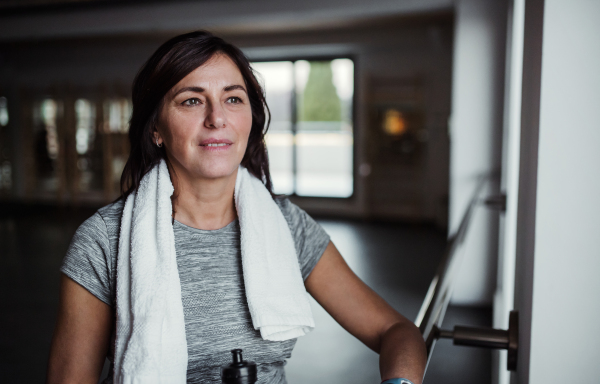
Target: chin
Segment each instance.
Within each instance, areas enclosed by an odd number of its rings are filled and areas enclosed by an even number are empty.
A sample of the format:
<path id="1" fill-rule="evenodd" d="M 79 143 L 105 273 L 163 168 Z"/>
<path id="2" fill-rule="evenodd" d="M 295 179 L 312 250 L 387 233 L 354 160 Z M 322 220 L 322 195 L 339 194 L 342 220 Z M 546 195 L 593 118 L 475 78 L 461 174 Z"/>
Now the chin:
<path id="1" fill-rule="evenodd" d="M 238 168 L 239 164 L 216 164 L 214 165 L 202 167 L 198 170 L 197 174 L 201 176 L 202 178 L 215 179 L 228 177 L 235 173 Z"/>

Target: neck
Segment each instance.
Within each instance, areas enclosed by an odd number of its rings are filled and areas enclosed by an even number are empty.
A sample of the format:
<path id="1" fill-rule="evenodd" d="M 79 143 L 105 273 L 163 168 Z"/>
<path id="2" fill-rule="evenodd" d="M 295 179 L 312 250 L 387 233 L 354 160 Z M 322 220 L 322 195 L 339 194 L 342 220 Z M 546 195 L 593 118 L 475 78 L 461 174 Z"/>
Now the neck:
<path id="1" fill-rule="evenodd" d="M 188 177 L 184 174 L 177 172 L 177 179 L 175 185 L 174 214 L 174 218 L 184 224 L 196 228 L 206 230 L 212 230 L 222 228 L 233 221 L 237 216 L 234 201 L 234 192 L 237 173 L 237 169 L 233 174 L 225 178 L 213 179 L 193 179 Z M 174 180 L 173 175 L 170 176 Z"/>

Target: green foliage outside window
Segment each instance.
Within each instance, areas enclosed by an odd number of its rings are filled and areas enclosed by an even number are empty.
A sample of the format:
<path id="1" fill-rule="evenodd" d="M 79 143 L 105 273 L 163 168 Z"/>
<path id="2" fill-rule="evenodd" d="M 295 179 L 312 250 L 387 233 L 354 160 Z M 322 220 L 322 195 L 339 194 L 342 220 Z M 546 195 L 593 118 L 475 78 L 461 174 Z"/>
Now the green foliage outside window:
<path id="1" fill-rule="evenodd" d="M 300 106 L 299 121 L 341 121 L 341 103 L 334 84 L 333 83 L 333 75 L 330 61 L 312 61 L 310 64 L 310 70 L 308 78 L 301 101 Z"/>

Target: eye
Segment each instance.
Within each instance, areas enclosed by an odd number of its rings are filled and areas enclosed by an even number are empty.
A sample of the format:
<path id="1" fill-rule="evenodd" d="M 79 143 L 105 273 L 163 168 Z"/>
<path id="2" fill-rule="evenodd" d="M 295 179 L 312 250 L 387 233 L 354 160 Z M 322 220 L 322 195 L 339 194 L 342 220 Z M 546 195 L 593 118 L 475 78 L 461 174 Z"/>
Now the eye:
<path id="1" fill-rule="evenodd" d="M 200 104 L 200 100 L 197 98 L 191 98 L 184 101 L 183 101 L 182 105 L 187 106 L 193 106 L 198 105 Z"/>
<path id="2" fill-rule="evenodd" d="M 242 99 L 234 96 L 235 97 L 229 97 L 227 100 L 228 103 L 235 104 L 240 104 L 242 103 Z"/>

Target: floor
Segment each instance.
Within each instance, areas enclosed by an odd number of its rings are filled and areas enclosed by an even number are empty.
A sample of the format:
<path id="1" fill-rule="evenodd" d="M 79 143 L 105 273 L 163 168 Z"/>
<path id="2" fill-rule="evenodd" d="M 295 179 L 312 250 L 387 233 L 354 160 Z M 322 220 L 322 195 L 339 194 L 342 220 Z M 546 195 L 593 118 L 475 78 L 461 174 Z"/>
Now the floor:
<path id="1" fill-rule="evenodd" d="M 80 209 L 1 204 L 0 209 L 0 308 L 0 376 L 2 382 L 19 383 L 39 383 L 44 381 L 48 354 L 57 308 L 59 275 L 58 268 L 74 232 L 80 223 L 93 213 L 95 209 L 85 208 Z M 366 222 L 343 220 L 318 219 L 351 267 L 362 279 L 399 311 L 411 319 L 415 318 L 445 245 L 445 234 L 433 226 Z M 312 302 L 317 328 L 311 333 L 301 338 L 286 369 L 289 384 L 319 383 L 340 384 L 379 383 L 378 356 L 342 329 L 317 303 Z M 437 344 L 425 378 L 425 384 L 482 383 L 491 383 L 491 355 L 489 351 L 452 345 L 449 341 L 443 340 Z M 451 328 L 455 324 L 487 326 L 491 323 L 491 310 L 487 308 L 464 308 L 450 307 L 447 313 L 444 328 Z"/>

